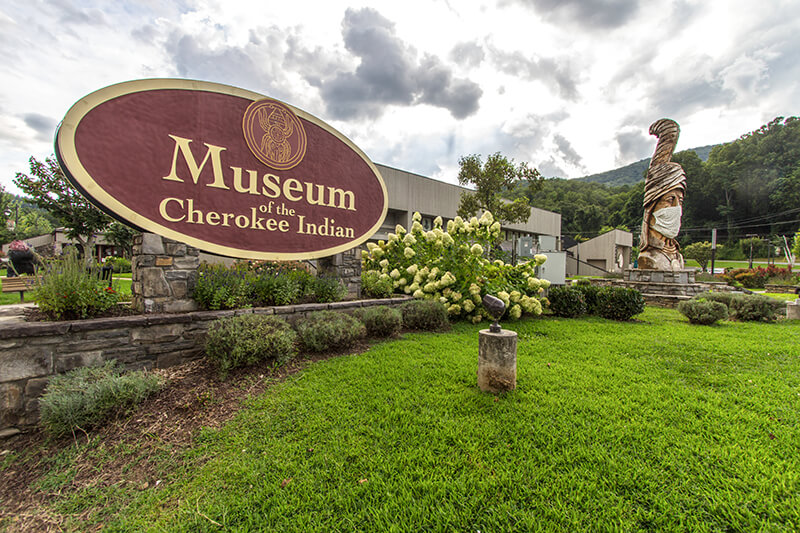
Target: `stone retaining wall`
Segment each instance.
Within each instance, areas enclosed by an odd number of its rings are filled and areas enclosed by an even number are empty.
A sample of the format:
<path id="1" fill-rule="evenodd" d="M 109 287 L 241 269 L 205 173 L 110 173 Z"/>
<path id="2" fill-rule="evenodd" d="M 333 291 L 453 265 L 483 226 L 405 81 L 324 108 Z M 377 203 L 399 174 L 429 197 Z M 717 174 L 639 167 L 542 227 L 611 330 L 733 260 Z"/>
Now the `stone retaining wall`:
<path id="1" fill-rule="evenodd" d="M 791 285 L 787 285 L 767 284 L 765 287 L 765 291 L 771 293 L 797 294 L 800 294 L 800 286 Z"/>
<path id="2" fill-rule="evenodd" d="M 643 295 L 646 305 L 675 308 L 680 301 L 689 299 L 704 292 L 728 292 L 736 290 L 723 282 L 694 282 L 694 276 L 690 276 L 693 281 L 682 284 L 673 281 L 680 278 L 678 274 L 673 276 L 672 273 L 656 273 L 661 275 L 654 278 L 662 281 L 634 281 L 612 278 L 587 278 L 592 285 L 603 287 L 608 286 L 614 286 L 638 289 Z M 667 278 L 662 274 L 670 274 Z M 651 279 L 650 275 L 645 276 Z"/>
<path id="3" fill-rule="evenodd" d="M 408 301 L 407 297 L 378 300 L 368 300 L 220 311 L 201 311 L 179 314 L 153 314 L 77 321 L 0 324 L 0 436 L 13 434 L 38 422 L 38 399 L 43 393 L 50 377 L 83 366 L 97 365 L 109 360 L 116 360 L 130 370 L 169 367 L 201 356 L 206 332 L 212 321 L 224 317 L 245 314 L 277 314 L 292 322 L 302 319 L 307 313 L 322 310 L 346 311 L 360 307 L 379 305 L 395 306 Z"/>

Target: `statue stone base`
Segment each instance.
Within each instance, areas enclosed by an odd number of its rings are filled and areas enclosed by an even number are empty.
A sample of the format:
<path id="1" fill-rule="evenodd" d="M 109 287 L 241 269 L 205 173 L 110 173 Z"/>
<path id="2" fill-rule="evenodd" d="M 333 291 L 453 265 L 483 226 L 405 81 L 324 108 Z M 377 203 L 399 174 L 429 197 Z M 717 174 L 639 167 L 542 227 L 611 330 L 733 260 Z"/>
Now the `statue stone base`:
<path id="1" fill-rule="evenodd" d="M 639 290 L 644 296 L 647 303 L 671 307 L 675 307 L 679 301 L 691 299 L 695 295 L 708 291 L 708 286 L 696 282 L 696 271 L 692 269 L 685 269 L 672 271 L 664 270 L 626 269 L 623 276 L 623 286 Z"/>

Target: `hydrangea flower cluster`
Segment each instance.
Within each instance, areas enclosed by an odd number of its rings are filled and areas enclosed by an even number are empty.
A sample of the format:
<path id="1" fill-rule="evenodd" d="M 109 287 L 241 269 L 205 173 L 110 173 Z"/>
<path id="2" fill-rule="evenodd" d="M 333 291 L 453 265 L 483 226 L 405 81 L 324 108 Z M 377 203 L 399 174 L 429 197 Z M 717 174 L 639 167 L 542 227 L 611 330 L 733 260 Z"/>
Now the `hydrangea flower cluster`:
<path id="1" fill-rule="evenodd" d="M 546 256 L 537 254 L 533 260 L 513 266 L 500 260 L 490 261 L 485 256 L 492 243 L 499 241 L 501 228 L 488 211 L 479 218 L 473 217 L 467 222 L 460 217 L 448 222 L 445 231 L 441 217 L 435 218 L 433 229 L 426 232 L 422 227 L 420 213 L 414 213 L 410 232 L 399 224 L 386 240 L 368 244 L 362 255 L 362 273 L 375 272 L 382 280 L 391 280 L 396 293 L 410 294 L 415 298 L 436 299 L 445 304 L 451 317 L 463 317 L 476 323 L 490 316 L 482 304 L 484 294 L 495 295 L 506 303 L 506 318 L 517 319 L 524 314 L 542 314 L 542 294 L 549 286 L 549 281 L 535 278 L 535 268 L 545 262 Z"/>

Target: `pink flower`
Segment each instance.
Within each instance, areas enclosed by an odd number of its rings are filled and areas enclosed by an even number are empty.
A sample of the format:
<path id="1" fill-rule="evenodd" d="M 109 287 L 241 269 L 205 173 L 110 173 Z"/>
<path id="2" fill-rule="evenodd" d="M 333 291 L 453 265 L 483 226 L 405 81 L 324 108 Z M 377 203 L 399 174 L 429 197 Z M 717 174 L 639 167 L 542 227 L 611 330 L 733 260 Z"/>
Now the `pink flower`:
<path id="1" fill-rule="evenodd" d="M 9 246 L 9 250 L 20 251 L 27 251 L 30 249 L 28 245 L 24 242 L 19 240 L 15 240 L 11 242 Z"/>

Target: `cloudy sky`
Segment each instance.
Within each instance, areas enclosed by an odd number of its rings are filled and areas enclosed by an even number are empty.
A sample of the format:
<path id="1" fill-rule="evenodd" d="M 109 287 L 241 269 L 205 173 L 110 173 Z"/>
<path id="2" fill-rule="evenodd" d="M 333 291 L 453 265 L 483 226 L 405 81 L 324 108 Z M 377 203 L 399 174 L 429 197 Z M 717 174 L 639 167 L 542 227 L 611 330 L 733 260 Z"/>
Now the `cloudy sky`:
<path id="1" fill-rule="evenodd" d="M 646 134 L 649 124 L 661 117 L 673 118 L 683 127 L 678 149 L 730 141 L 776 117 L 800 114 L 800 2 L 793 0 L 491 0 L 319 1 L 159 0 L 3 0 L 0 7 L 0 184 L 12 193 L 14 173 L 28 170 L 27 158 L 52 155 L 54 128 L 75 101 L 101 87 L 130 79 L 168 77 L 200 79 L 240 86 L 290 103 L 332 124 L 362 148 L 374 161 L 454 183 L 460 155 L 499 152 L 537 167 L 545 176 L 572 178 L 615 168 L 651 155 L 656 140 Z"/>

